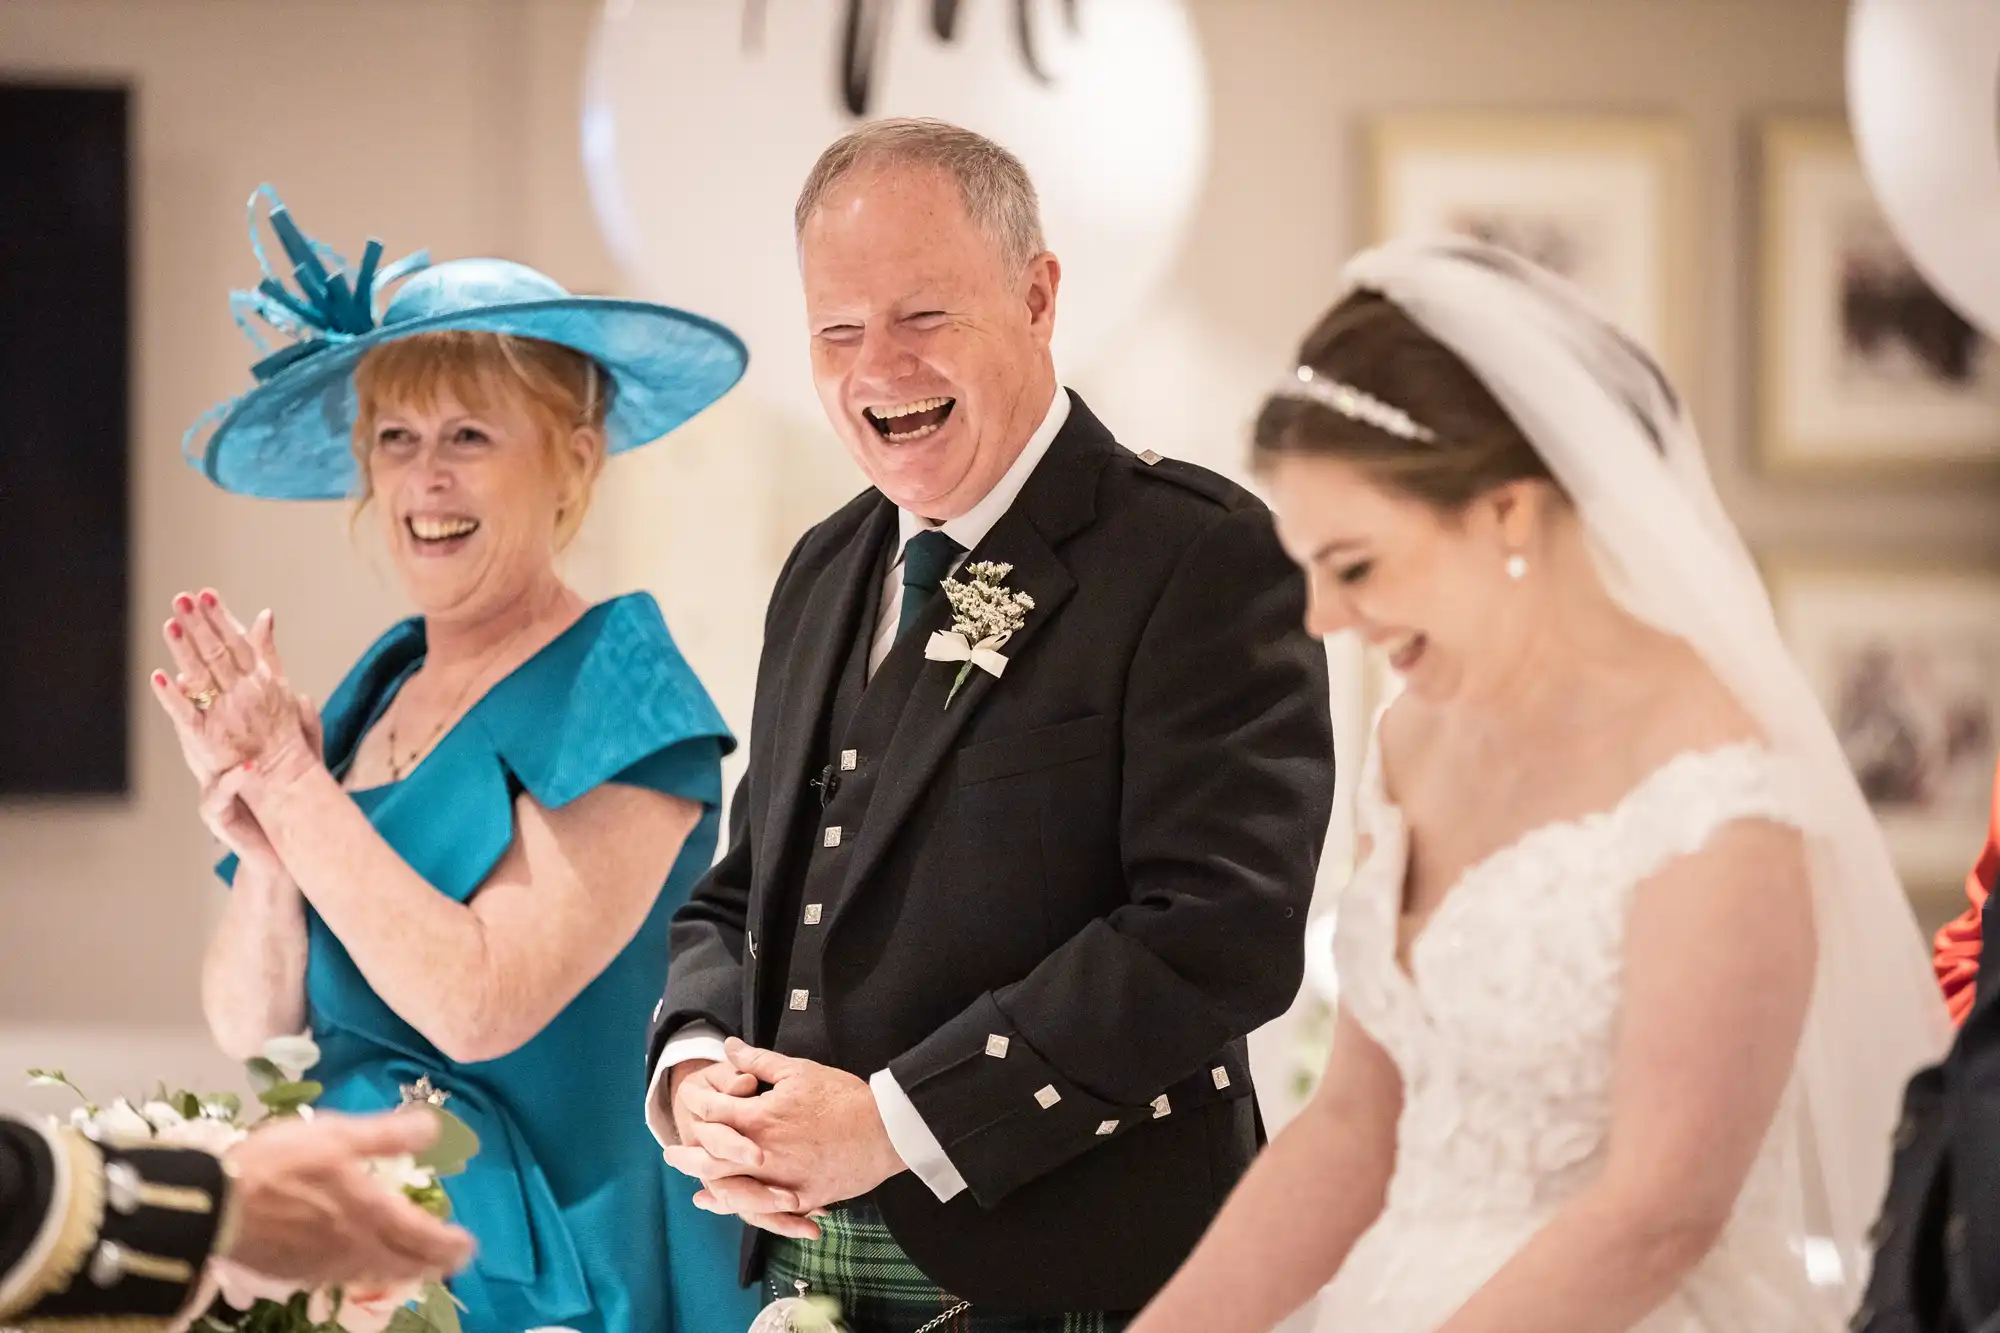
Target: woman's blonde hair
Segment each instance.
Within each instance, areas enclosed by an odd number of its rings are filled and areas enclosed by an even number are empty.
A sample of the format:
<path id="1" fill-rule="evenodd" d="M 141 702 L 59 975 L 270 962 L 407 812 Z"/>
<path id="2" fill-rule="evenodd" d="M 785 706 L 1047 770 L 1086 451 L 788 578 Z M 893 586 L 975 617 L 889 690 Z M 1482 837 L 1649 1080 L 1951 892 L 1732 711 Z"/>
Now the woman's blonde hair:
<path id="1" fill-rule="evenodd" d="M 538 427 L 545 459 L 562 494 L 554 537 L 557 550 L 571 542 L 585 517 L 605 456 L 604 423 L 613 384 L 599 365 L 585 354 L 552 342 L 487 331 L 443 330 L 412 335 L 374 347 L 360 359 L 354 374 L 358 408 L 351 444 L 361 475 L 360 508 L 373 498 L 367 461 L 375 446 L 374 422 L 386 406 L 432 409 L 447 394 L 475 413 L 490 411 L 498 397 L 516 395 Z M 586 429 L 595 443 L 587 459 L 580 462 L 568 445 L 573 432 Z"/>

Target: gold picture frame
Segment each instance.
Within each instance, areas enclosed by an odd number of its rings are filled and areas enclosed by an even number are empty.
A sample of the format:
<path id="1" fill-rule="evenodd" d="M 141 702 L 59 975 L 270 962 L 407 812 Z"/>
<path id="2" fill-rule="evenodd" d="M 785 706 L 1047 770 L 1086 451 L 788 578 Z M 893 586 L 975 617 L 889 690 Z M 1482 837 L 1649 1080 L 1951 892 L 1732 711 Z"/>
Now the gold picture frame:
<path id="1" fill-rule="evenodd" d="M 1760 468 L 1769 474 L 1857 476 L 2000 470 L 2000 351 L 1926 284 L 1900 246 L 1874 197 L 1848 129 L 1839 117 L 1773 117 L 1758 128 L 1761 187 L 1756 436 Z"/>
<path id="2" fill-rule="evenodd" d="M 1594 298 L 1601 311 L 1650 349 L 1684 392 L 1692 397 L 1694 308 L 1693 294 L 1692 139 L 1682 122 L 1664 115 L 1409 112 L 1381 115 L 1368 126 L 1365 233 L 1373 242 L 1411 234 L 1458 232 L 1494 240 L 1568 276 Z"/>
<path id="3" fill-rule="evenodd" d="M 1956 895 L 1986 840 L 2000 736 L 2000 569 L 1969 565 L 1790 554 L 1760 561 L 1781 632 L 1823 706 L 1884 833 L 1907 892 L 1917 902 L 1938 902 Z"/>

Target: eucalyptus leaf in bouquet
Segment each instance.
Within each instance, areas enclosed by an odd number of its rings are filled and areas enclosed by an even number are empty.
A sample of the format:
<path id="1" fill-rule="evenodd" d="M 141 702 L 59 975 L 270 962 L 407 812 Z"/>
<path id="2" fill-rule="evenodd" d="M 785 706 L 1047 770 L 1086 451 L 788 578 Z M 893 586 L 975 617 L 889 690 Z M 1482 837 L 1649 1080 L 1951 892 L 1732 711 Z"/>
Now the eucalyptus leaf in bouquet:
<path id="1" fill-rule="evenodd" d="M 414 1157 L 416 1165 L 429 1170 L 436 1176 L 443 1177 L 461 1174 L 480 1149 L 480 1141 L 469 1125 L 444 1107 L 433 1105 L 427 1108 L 439 1120 L 439 1133 L 436 1142 Z"/>

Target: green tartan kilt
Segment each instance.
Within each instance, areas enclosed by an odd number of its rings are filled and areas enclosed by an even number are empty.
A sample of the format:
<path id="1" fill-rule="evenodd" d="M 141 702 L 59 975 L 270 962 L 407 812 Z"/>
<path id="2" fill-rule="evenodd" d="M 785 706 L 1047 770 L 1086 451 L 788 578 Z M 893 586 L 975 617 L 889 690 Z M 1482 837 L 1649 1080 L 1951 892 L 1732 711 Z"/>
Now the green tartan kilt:
<path id="1" fill-rule="evenodd" d="M 769 1300 L 798 1295 L 796 1282 L 807 1282 L 807 1294 L 828 1297 L 838 1303 L 841 1325 L 851 1333 L 914 1333 L 961 1302 L 931 1282 L 895 1241 L 879 1212 L 870 1204 L 855 1202 L 837 1208 L 819 1220 L 822 1235 L 816 1242 L 777 1237 L 769 1248 L 764 1285 Z M 1014 1314 L 972 1307 L 937 1326 L 933 1333 L 1123 1333 L 1135 1314 L 1083 1313 L 1047 1315 Z"/>

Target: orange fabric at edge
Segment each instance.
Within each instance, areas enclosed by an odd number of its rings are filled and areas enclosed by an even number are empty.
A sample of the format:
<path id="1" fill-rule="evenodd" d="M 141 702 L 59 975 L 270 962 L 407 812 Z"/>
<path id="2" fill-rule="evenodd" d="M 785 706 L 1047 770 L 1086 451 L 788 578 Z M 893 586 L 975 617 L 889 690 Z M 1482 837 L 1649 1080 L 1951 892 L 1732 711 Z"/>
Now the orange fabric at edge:
<path id="1" fill-rule="evenodd" d="M 1996 770 L 1995 786 L 1986 842 L 1966 882 L 1966 894 L 1970 905 L 1967 911 L 1941 929 L 1935 937 L 1934 969 L 1954 1024 L 1962 1023 L 1972 1007 L 1982 951 L 1982 910 L 2000 872 L 2000 770 Z"/>

